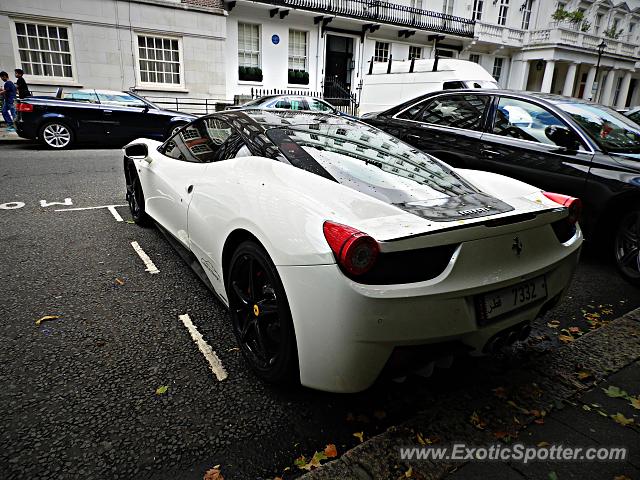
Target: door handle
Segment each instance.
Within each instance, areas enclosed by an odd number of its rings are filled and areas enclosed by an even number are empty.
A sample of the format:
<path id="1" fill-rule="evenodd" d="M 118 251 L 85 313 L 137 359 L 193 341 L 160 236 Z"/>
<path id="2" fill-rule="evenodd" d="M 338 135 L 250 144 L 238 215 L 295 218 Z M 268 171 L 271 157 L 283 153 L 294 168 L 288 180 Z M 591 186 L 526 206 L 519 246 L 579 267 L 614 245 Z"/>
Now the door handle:
<path id="1" fill-rule="evenodd" d="M 482 149 L 480 153 L 481 153 L 482 156 L 490 158 L 495 157 L 499 157 L 503 155 L 499 152 L 487 149 Z"/>
<path id="2" fill-rule="evenodd" d="M 186 187 L 186 192 L 189 194 L 191 194 L 193 190 L 193 185 L 190 185 Z"/>
<path id="3" fill-rule="evenodd" d="M 112 114 L 112 110 L 103 110 L 105 114 L 106 115 L 110 115 Z"/>

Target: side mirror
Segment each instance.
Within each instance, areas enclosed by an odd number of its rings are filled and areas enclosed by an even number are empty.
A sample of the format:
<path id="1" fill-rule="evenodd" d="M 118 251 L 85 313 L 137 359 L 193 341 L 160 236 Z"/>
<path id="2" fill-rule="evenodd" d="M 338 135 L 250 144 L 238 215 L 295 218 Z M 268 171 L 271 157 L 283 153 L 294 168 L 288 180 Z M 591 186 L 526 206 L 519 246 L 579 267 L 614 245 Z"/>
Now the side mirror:
<path id="1" fill-rule="evenodd" d="M 547 138 L 560 147 L 566 148 L 568 150 L 575 151 L 580 148 L 580 142 L 574 133 L 566 127 L 554 125 L 545 128 L 544 132 Z"/>
<path id="2" fill-rule="evenodd" d="M 134 160 L 143 160 L 149 163 L 151 163 L 152 160 L 148 153 L 148 148 L 146 144 L 130 144 L 124 148 L 124 153 L 127 158 Z"/>
<path id="3" fill-rule="evenodd" d="M 145 104 L 145 105 L 143 109 L 143 113 L 147 113 L 150 109 L 148 105 Z"/>

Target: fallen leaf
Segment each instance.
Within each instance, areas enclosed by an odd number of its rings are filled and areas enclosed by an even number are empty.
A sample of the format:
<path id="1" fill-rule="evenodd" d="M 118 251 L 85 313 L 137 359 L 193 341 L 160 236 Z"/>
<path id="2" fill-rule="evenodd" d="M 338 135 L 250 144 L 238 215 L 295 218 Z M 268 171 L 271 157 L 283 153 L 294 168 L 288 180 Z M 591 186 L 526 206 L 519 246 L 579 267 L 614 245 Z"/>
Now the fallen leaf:
<path id="1" fill-rule="evenodd" d="M 325 448 L 324 452 L 327 458 L 333 458 L 337 457 L 337 450 L 335 444 L 328 444 Z"/>
<path id="2" fill-rule="evenodd" d="M 321 460 L 328 459 L 324 452 L 318 452 L 316 451 L 313 456 L 311 460 L 307 463 L 304 455 L 295 460 L 294 464 L 300 469 L 309 471 L 313 469 L 313 468 L 317 468 L 321 466 Z"/>
<path id="3" fill-rule="evenodd" d="M 548 442 L 542 441 L 537 444 L 537 447 L 541 448 L 545 448 L 549 446 L 550 444 Z"/>
<path id="4" fill-rule="evenodd" d="M 352 434 L 355 437 L 359 439 L 360 443 L 362 443 L 363 442 L 364 434 L 363 432 L 356 432 Z"/>
<path id="5" fill-rule="evenodd" d="M 630 399 L 630 403 L 632 407 L 636 409 L 640 409 L 640 396 L 638 397 L 631 397 Z"/>
<path id="6" fill-rule="evenodd" d="M 606 389 L 602 389 L 606 395 L 612 398 L 628 398 L 628 395 L 626 391 L 622 390 L 619 387 L 611 385 Z"/>
<path id="7" fill-rule="evenodd" d="M 560 322 L 557 320 L 553 320 L 547 323 L 547 325 L 548 327 L 553 328 L 557 328 L 560 326 Z"/>
<path id="8" fill-rule="evenodd" d="M 294 465 L 302 469 L 307 464 L 305 456 L 300 456 L 294 460 Z"/>
<path id="9" fill-rule="evenodd" d="M 585 404 L 585 405 L 582 406 L 583 410 L 587 411 L 591 411 L 591 407 Z"/>
<path id="10" fill-rule="evenodd" d="M 205 472 L 203 479 L 204 480 L 224 480 L 224 478 L 219 468 L 218 469 L 219 465 Z"/>
<path id="11" fill-rule="evenodd" d="M 125 222 L 129 224 L 135 224 L 135 222 L 131 220 L 126 220 Z"/>
<path id="12" fill-rule="evenodd" d="M 115 278 L 115 284 L 117 284 L 119 286 L 123 286 L 125 283 L 124 279 L 120 278 Z"/>
<path id="13" fill-rule="evenodd" d="M 579 327 L 573 326 L 571 327 L 569 327 L 568 331 L 572 334 L 577 334 L 581 335 L 583 333 L 581 329 Z"/>
<path id="14" fill-rule="evenodd" d="M 475 427 L 481 430 L 485 428 L 487 424 L 480 418 L 478 414 L 474 411 L 470 418 L 470 423 Z"/>
<path id="15" fill-rule="evenodd" d="M 164 385 L 162 385 L 156 389 L 156 395 L 162 395 L 166 393 L 168 391 L 169 387 L 170 386 Z"/>
<path id="16" fill-rule="evenodd" d="M 634 423 L 634 419 L 633 418 L 629 419 L 625 417 L 622 413 L 618 413 L 615 415 L 611 415 L 611 418 L 617 423 L 621 425 L 626 427 L 627 426 Z"/>
<path id="17" fill-rule="evenodd" d="M 534 420 L 534 424 L 535 423 L 539 425 L 543 425 L 544 423 L 544 419 L 542 418 L 538 418 Z"/>
<path id="18" fill-rule="evenodd" d="M 416 438 L 419 444 L 422 445 L 426 445 L 426 442 L 424 438 L 420 432 L 419 431 L 416 435 Z"/>
<path id="19" fill-rule="evenodd" d="M 572 336 L 568 335 L 558 335 L 558 339 L 564 343 L 569 343 L 574 341 L 575 340 Z"/>
<path id="20" fill-rule="evenodd" d="M 578 380 L 583 380 L 594 377 L 592 376 L 594 375 L 590 372 L 586 370 L 582 370 L 577 373 Z"/>
<path id="21" fill-rule="evenodd" d="M 504 399 L 506 400 L 507 398 L 507 391 L 505 387 L 498 387 L 492 390 L 494 394 L 497 398 Z"/>
<path id="22" fill-rule="evenodd" d="M 631 480 L 631 478 L 626 475 L 616 475 L 613 480 Z"/>
<path id="23" fill-rule="evenodd" d="M 548 480 L 558 480 L 558 477 L 555 471 L 550 471 L 548 475 Z"/>
<path id="24" fill-rule="evenodd" d="M 411 478 L 413 476 L 413 472 L 412 467 L 408 467 L 410 468 L 404 473 L 405 478 Z"/>
<path id="25" fill-rule="evenodd" d="M 61 318 L 61 316 L 57 315 L 46 315 L 48 316 L 44 316 L 35 321 L 35 325 L 39 327 L 41 323 L 45 321 L 53 320 Z"/>
<path id="26" fill-rule="evenodd" d="M 493 432 L 494 437 L 499 440 L 510 436 L 509 432 L 503 431 L 496 431 L 498 432 Z"/>

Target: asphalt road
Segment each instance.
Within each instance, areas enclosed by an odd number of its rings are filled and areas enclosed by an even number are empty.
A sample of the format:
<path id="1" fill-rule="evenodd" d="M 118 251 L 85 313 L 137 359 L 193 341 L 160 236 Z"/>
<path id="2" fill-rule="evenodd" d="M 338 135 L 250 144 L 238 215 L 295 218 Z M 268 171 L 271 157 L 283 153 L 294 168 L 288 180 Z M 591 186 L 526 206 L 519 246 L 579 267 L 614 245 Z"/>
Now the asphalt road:
<path id="1" fill-rule="evenodd" d="M 489 369 L 508 365 L 514 355 L 535 355 L 537 351 L 556 348 L 560 335 L 575 336 L 640 305 L 640 291 L 624 282 L 595 252 L 585 252 L 566 301 L 537 324 L 531 341 L 496 359 L 472 360 L 462 359 L 428 379 L 411 377 L 403 383 L 380 381 L 368 391 L 357 395 L 333 395 L 300 388 L 278 389 L 263 384 L 249 373 L 236 347 L 227 313 L 155 229 L 143 229 L 130 223 L 127 207 L 115 207 L 121 222 L 106 208 L 66 211 L 57 210 L 125 204 L 121 154 L 118 149 L 81 149 L 50 153 L 30 144 L 0 144 L 0 281 L 2 286 L 0 336 L 0 471 L 3 479 L 32 478 L 76 478 L 201 479 L 205 470 L 219 464 L 227 479 L 273 478 L 278 475 L 292 476 L 294 459 L 334 443 L 340 453 L 360 442 L 352 433 L 363 432 L 365 439 L 427 407 L 433 390 L 453 388 L 470 377 L 476 378 Z M 186 313 L 219 356 L 229 377 L 218 382 L 178 316 Z M 132 247 L 136 240 L 160 271 L 151 275 Z M 46 315 L 59 315 L 36 326 L 36 320 Z M 48 205 L 70 198 L 73 205 Z M 157 394 L 158 387 L 167 387 L 165 393 Z"/>

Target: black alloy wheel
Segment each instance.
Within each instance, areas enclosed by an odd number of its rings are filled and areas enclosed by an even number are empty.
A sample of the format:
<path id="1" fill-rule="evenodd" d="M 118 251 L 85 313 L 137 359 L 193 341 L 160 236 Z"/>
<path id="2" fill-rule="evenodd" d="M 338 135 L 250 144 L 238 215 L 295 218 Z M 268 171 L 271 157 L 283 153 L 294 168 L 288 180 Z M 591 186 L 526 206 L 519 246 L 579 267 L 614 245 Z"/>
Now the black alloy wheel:
<path id="1" fill-rule="evenodd" d="M 143 226 L 148 226 L 150 222 L 150 219 L 145 210 L 145 203 L 144 196 L 138 175 L 134 163 L 129 163 L 129 172 L 127 186 L 127 192 L 126 196 L 132 218 L 136 224 Z"/>
<path id="2" fill-rule="evenodd" d="M 618 224 L 614 241 L 614 249 L 616 265 L 619 270 L 626 279 L 632 283 L 640 286 L 640 209 L 635 209 L 623 215 Z"/>
<path id="3" fill-rule="evenodd" d="M 287 299 L 280 279 L 275 267 L 265 251 L 256 243 L 248 241 L 242 243 L 235 252 L 231 260 L 227 284 L 227 289 L 234 332 L 244 357 L 256 374 L 264 380 L 273 383 L 285 383 L 295 379 L 298 372 L 298 363 L 294 330 Z"/>

